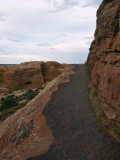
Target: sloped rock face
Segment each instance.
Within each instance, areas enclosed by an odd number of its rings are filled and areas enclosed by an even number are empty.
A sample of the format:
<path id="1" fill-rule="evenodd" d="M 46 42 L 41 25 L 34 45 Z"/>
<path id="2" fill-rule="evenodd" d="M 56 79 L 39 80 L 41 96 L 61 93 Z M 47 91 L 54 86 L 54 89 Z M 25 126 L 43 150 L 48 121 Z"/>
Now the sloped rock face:
<path id="1" fill-rule="evenodd" d="M 21 63 L 23 64 L 11 66 L 7 65 L 0 66 L 0 89 L 3 90 L 11 91 L 15 90 L 24 89 L 29 89 L 42 87 L 45 83 L 50 81 L 52 80 L 63 72 L 66 65 L 64 64 L 60 64 L 56 62 L 28 62 L 24 63 Z"/>
<path id="2" fill-rule="evenodd" d="M 53 92 L 57 90 L 59 85 L 65 82 L 69 81 L 70 75 L 73 74 L 72 67 L 73 66 L 65 68 L 63 73 L 61 74 L 49 83 L 47 85 L 36 97 L 27 104 L 24 108 L 20 109 L 0 124 L 0 159 L 4 160 L 10 160 L 8 159 L 17 160 L 24 160 L 31 157 L 37 156 L 44 153 L 48 151 L 50 146 L 54 141 L 54 137 L 52 133 L 52 132 L 47 124 L 46 119 L 43 113 L 43 109 L 44 109 L 46 105 L 50 100 Z"/>
<path id="3" fill-rule="evenodd" d="M 100 94 L 101 105 L 105 113 L 108 118 L 114 120 L 120 127 L 120 1 L 118 0 L 103 0 L 103 1 L 99 8 L 97 12 L 97 28 L 95 32 L 95 39 L 92 43 L 90 49 L 90 53 L 88 57 L 87 63 L 89 70 L 91 74 L 92 83 L 98 90 L 99 96 Z"/>

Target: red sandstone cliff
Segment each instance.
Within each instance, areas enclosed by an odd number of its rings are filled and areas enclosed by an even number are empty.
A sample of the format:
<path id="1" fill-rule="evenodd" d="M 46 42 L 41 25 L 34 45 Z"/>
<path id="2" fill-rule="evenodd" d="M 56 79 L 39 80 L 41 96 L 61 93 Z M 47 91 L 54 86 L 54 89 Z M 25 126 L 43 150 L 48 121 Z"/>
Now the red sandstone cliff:
<path id="1" fill-rule="evenodd" d="M 120 0 L 103 0 L 103 1 L 99 8 L 97 12 L 97 28 L 95 32 L 95 39 L 92 43 L 90 49 L 90 51 L 87 62 L 91 75 L 91 79 L 93 84 L 97 89 L 100 97 L 101 102 L 101 106 L 103 109 L 105 113 L 108 118 L 114 120 L 119 126 L 120 124 Z"/>
<path id="2" fill-rule="evenodd" d="M 10 90 L 10 91 L 22 89 L 29 89 L 42 87 L 46 82 L 49 82 L 59 75 L 63 72 L 66 66 L 65 64 L 61 64 L 56 62 L 25 62 L 27 63 L 23 63 L 18 65 L 9 66 L 11 65 L 1 65 L 0 68 L 0 90 Z"/>

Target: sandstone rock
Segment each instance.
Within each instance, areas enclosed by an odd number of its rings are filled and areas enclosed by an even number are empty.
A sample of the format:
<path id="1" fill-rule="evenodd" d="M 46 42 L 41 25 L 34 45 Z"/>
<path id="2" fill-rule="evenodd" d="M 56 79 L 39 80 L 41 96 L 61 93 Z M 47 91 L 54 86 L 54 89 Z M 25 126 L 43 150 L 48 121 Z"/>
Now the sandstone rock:
<path id="1" fill-rule="evenodd" d="M 42 87 L 45 83 L 50 81 L 52 80 L 63 72 L 65 67 L 67 67 L 66 65 L 55 62 L 25 62 L 27 63 L 18 64 L 20 65 L 15 65 L 11 66 L 7 65 L 0 66 L 0 91 L 3 88 L 10 91 L 17 90 L 26 89 L 30 89 Z"/>
<path id="2" fill-rule="evenodd" d="M 43 110 L 44 108 L 51 98 L 52 93 L 58 89 L 58 85 L 65 82 L 69 81 L 70 74 L 73 74 L 72 68 L 69 66 L 68 68 L 64 66 L 64 72 L 57 77 L 53 80 L 39 93 L 37 97 L 36 97 L 25 106 L 24 108 L 20 109 L 15 113 L 0 124 L 0 159 L 11 159 L 12 156 L 12 160 L 24 160 L 30 157 L 33 157 L 44 153 L 48 151 L 51 144 L 53 144 L 54 140 L 54 135 L 53 137 L 52 132 L 50 129 L 47 124 L 46 119 L 43 114 Z M 59 66 L 61 69 L 60 65 Z"/>
<path id="3" fill-rule="evenodd" d="M 97 26 L 95 34 L 95 39 L 92 43 L 90 49 L 90 53 L 88 57 L 87 63 L 89 70 L 91 74 L 91 78 L 92 82 L 96 87 L 100 96 L 101 100 L 101 102 L 104 101 L 102 104 L 103 109 L 106 115 L 109 119 L 113 119 L 117 120 L 117 123 L 120 123 L 120 104 L 118 104 L 120 101 L 120 1 L 118 0 L 103 0 L 103 1 L 99 8 L 97 12 Z"/>

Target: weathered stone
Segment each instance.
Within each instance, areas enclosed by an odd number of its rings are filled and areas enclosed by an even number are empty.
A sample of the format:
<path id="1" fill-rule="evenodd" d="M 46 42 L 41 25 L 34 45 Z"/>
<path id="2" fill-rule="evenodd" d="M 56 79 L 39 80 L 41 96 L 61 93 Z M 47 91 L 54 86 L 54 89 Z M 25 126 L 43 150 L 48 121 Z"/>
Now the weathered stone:
<path id="1" fill-rule="evenodd" d="M 25 89 L 29 89 L 42 87 L 46 82 L 49 82 L 59 75 L 64 71 L 64 67 L 66 67 L 66 65 L 55 62 L 27 62 L 17 65 L 12 65 L 14 66 L 8 65 L 4 65 L 0 66 L 0 90 L 6 89 L 8 91 L 18 90 Z"/>
<path id="2" fill-rule="evenodd" d="M 97 28 L 95 34 L 95 39 L 91 45 L 90 49 L 90 53 L 88 57 L 87 63 L 89 70 L 91 74 L 91 78 L 92 82 L 96 87 L 101 98 L 101 102 L 105 101 L 102 103 L 102 107 L 106 115 L 109 119 L 113 119 L 117 121 L 117 123 L 120 123 L 120 104 L 118 104 L 120 101 L 120 1 L 118 0 L 103 0 L 103 1 L 99 8 L 97 12 Z"/>
<path id="3" fill-rule="evenodd" d="M 59 85 L 65 82 L 69 81 L 70 75 L 71 74 L 73 74 L 72 67 L 73 66 L 67 65 L 62 65 L 55 63 L 55 66 L 56 70 L 58 67 L 61 71 L 65 71 L 64 72 L 60 74 L 60 75 L 50 82 L 47 85 L 44 89 L 40 91 L 40 93 L 25 106 L 25 107 L 18 110 L 14 114 L 10 116 L 0 124 L 0 159 L 4 159 L 21 160 L 36 156 L 40 154 L 43 154 L 48 151 L 50 147 L 53 143 L 54 142 L 54 138 L 53 134 L 46 121 L 46 117 L 44 116 L 43 111 L 44 108 L 50 100 L 53 92 L 57 90 Z M 50 65 L 47 64 L 47 67 L 44 68 L 49 71 L 50 66 L 54 66 L 50 62 Z M 46 74 L 48 79 L 49 79 L 49 73 L 48 71 L 48 76 L 46 72 Z M 51 69 L 50 70 L 50 74 L 51 73 Z"/>

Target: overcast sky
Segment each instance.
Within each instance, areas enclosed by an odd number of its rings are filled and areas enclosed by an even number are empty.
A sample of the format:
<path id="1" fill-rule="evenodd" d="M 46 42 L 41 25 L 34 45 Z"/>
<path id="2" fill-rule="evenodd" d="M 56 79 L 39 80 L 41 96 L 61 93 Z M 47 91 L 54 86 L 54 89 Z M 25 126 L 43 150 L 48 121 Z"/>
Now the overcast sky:
<path id="1" fill-rule="evenodd" d="M 96 26 L 96 11 L 102 1 L 103 0 L 0 0 L 0 64 L 6 63 L 4 64 L 12 63 L 14 64 L 26 61 L 57 61 L 63 63 L 83 63 L 86 61 L 89 50 L 90 44 L 93 39 L 94 33 Z"/>

